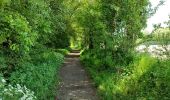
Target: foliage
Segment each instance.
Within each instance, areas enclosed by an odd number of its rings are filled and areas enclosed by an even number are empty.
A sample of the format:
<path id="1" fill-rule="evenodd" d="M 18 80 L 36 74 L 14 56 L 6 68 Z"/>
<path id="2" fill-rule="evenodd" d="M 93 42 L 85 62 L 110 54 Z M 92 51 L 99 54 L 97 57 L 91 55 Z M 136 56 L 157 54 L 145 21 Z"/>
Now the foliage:
<path id="1" fill-rule="evenodd" d="M 89 71 L 98 88 L 99 92 L 102 96 L 104 100 L 124 100 L 125 98 L 129 100 L 147 99 L 151 99 L 158 100 L 162 97 L 162 99 L 169 99 L 169 95 L 166 91 L 169 90 L 169 82 L 158 77 L 162 76 L 165 78 L 166 74 L 161 72 L 168 71 L 167 69 L 159 69 L 161 65 L 166 67 L 170 65 L 164 63 L 169 63 L 169 61 L 158 61 L 160 60 L 145 55 L 138 57 L 134 50 L 136 45 L 136 40 L 143 37 L 141 30 L 146 26 L 146 20 L 151 13 L 149 8 L 150 4 L 148 0 L 137 1 L 135 0 L 128 1 L 108 0 L 97 0 L 93 2 L 86 2 L 84 5 L 84 9 L 79 10 L 78 19 L 78 23 L 83 29 L 83 33 L 82 42 L 84 49 L 81 55 L 81 59 L 82 61 Z M 164 86 L 168 90 L 162 91 L 162 87 L 160 85 L 156 85 L 153 87 L 150 85 L 160 82 L 167 85 Z M 158 76 L 156 75 L 157 79 L 154 79 L 153 74 L 159 74 Z M 164 94 L 157 96 L 160 91 Z M 159 6 L 164 3 L 160 2 Z M 157 7 L 153 10 L 156 11 Z M 145 82 L 151 82 L 146 84 Z M 161 40 L 165 41 L 164 39 Z M 170 80 L 167 78 L 168 81 Z"/>
<path id="2" fill-rule="evenodd" d="M 169 61 L 160 61 L 157 59 L 146 56 L 135 56 L 137 55 L 134 50 L 137 40 L 144 37 L 141 30 L 145 28 L 147 18 L 154 14 L 160 5 L 164 3 L 162 0 L 156 7 L 152 9 L 149 0 L 90 0 L 32 0 L 0 0 L 0 72 L 7 81 L 7 83 L 0 84 L 0 86 L 13 94 L 17 94 L 13 98 L 19 99 L 22 95 L 20 90 L 16 92 L 19 88 L 25 92 L 29 92 L 33 97 L 32 90 L 37 98 L 38 99 L 54 99 L 55 85 L 58 79 L 55 79 L 56 73 L 59 69 L 63 61 L 63 55 L 66 55 L 70 51 L 60 48 L 67 48 L 72 47 L 76 49 L 82 49 L 83 51 L 80 59 L 85 63 L 98 87 L 100 94 L 107 100 L 128 98 L 126 99 L 169 99 L 169 67 Z M 145 39 L 147 40 L 153 39 L 160 42 L 164 45 L 169 43 L 169 31 L 163 31 L 165 34 L 158 37 L 155 35 Z M 25 87 L 23 86 L 29 87 L 28 91 L 24 91 Z M 12 84 L 14 91 L 9 90 L 12 88 L 9 84 Z M 18 88 L 17 84 L 21 84 Z M 160 33 L 159 30 L 156 32 Z"/>
<path id="3" fill-rule="evenodd" d="M 37 98 L 34 96 L 34 92 L 29 90 L 30 89 L 26 89 L 28 88 L 24 86 L 25 87 L 22 87 L 18 84 L 14 87 L 10 85 L 6 86 L 6 82 L 4 78 L 0 76 L 0 81 L 1 79 L 0 84 L 0 99 L 5 100 L 12 100 L 10 99 L 17 100 L 32 100 Z"/>
<path id="4" fill-rule="evenodd" d="M 140 1 L 140 2 L 135 0 L 127 1 L 122 1 L 112 0 L 114 1 L 106 0 L 95 0 L 97 1 L 90 2 L 86 1 L 82 2 L 83 6 L 76 12 L 80 12 L 76 14 L 75 15 L 77 19 L 77 23 L 83 31 L 82 42 L 83 49 L 84 49 L 90 52 L 98 59 L 102 59 L 104 62 L 103 63 L 104 66 L 108 66 L 108 63 L 103 60 L 106 58 L 111 61 L 110 62 L 114 60 L 117 63 L 123 63 L 127 64 L 133 61 L 133 52 L 136 40 L 142 35 L 141 31 L 146 25 L 146 21 L 148 13 L 148 9 L 149 1 L 147 0 Z"/>
<path id="5" fill-rule="evenodd" d="M 159 99 L 165 100 L 169 99 L 170 94 L 168 92 L 170 88 L 169 83 L 169 77 L 170 71 L 168 67 L 170 63 L 169 59 L 164 61 L 156 59 L 157 58 L 152 58 L 146 55 L 141 55 L 143 56 L 138 55 L 133 62 L 126 67 L 115 65 L 115 69 L 103 70 L 96 70 L 96 65 L 90 62 L 94 62 L 97 60 L 90 61 L 93 59 L 89 59 L 83 60 L 83 62 L 87 68 L 91 75 L 98 88 L 99 92 L 99 93 L 103 98 L 105 100 L 115 100 L 113 99 L 120 100 L 124 100 L 125 98 L 128 100 L 137 100 L 142 99 L 157 100 L 161 100 Z"/>
<path id="6" fill-rule="evenodd" d="M 67 55 L 70 51 L 67 49 L 58 49 L 55 51 L 64 55 Z"/>
<path id="7" fill-rule="evenodd" d="M 46 51 L 40 54 L 32 55 L 33 57 L 32 61 L 28 62 L 28 61 L 21 63 L 20 63 L 18 67 L 21 67 L 15 71 L 16 72 L 11 73 L 10 82 L 14 84 L 20 83 L 19 84 L 25 85 L 29 88 L 34 91 L 37 98 L 41 100 L 44 99 L 53 99 L 56 94 L 55 94 L 54 90 L 56 89 L 55 86 L 57 80 L 56 76 L 56 72 L 60 67 L 63 61 L 63 56 L 60 54 L 56 53 L 52 51 Z"/>
<path id="8" fill-rule="evenodd" d="M 140 44 L 149 46 L 147 45 L 155 45 L 160 47 L 157 47 L 155 51 L 157 51 L 157 56 L 162 56 L 160 57 L 166 58 L 170 57 L 170 27 L 169 29 L 170 23 L 169 24 L 170 20 L 170 19 L 166 22 L 164 23 L 166 23 L 166 27 L 162 27 L 161 24 L 155 25 L 154 24 L 155 29 L 153 31 L 150 35 L 147 35 L 143 38 L 142 39 L 139 43 Z"/>
<path id="9" fill-rule="evenodd" d="M 68 18 L 62 16 L 66 14 L 65 4 L 63 4 L 64 0 L 44 0 L 46 1 L 38 0 L 0 0 L 0 63 L 1 63 L 0 67 L 0 71 L 3 75 L 7 81 L 7 85 L 12 83 L 14 87 L 17 83 L 27 87 L 36 93 L 37 99 L 44 99 L 48 97 L 54 97 L 54 91 L 52 91 L 54 87 L 57 83 L 58 79 L 55 79 L 57 70 L 59 70 L 59 67 L 63 61 L 63 55 L 53 52 L 58 48 L 65 48 L 69 46 L 69 37 L 71 36 L 70 31 L 72 34 L 72 29 L 69 22 Z M 70 26 L 70 29 L 65 28 Z"/>
<path id="10" fill-rule="evenodd" d="M 1 26 L 1 35 L 0 44 L 2 45 L 1 48 L 7 49 L 7 48 L 17 53 L 21 53 L 19 54 L 22 55 L 29 51 L 30 46 L 34 45 L 33 44 L 32 37 L 30 33 L 31 30 L 30 29 L 28 25 L 28 23 L 26 19 L 22 16 L 20 14 L 8 11 L 2 11 L 0 14 L 1 20 L 0 18 Z"/>

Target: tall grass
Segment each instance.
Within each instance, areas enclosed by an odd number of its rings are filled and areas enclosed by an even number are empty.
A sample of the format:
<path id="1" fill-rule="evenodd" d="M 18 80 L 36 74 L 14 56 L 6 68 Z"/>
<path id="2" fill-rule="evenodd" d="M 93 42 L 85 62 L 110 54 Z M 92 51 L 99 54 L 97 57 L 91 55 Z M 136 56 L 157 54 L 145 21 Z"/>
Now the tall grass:
<path id="1" fill-rule="evenodd" d="M 82 56 L 82 62 L 83 62 L 90 73 L 93 79 L 96 84 L 99 93 L 103 99 L 104 100 L 165 100 L 170 99 L 170 93 L 167 91 L 170 91 L 170 67 L 169 69 L 170 64 L 170 60 L 159 60 L 146 55 L 140 55 L 135 57 L 133 62 L 128 65 L 125 65 L 121 67 L 119 65 L 115 65 L 115 68 L 111 69 L 103 70 L 97 70 L 97 67 L 93 65 L 95 64 L 89 62 L 96 62 L 94 61 L 89 61 L 83 57 L 87 57 L 82 55 Z"/>

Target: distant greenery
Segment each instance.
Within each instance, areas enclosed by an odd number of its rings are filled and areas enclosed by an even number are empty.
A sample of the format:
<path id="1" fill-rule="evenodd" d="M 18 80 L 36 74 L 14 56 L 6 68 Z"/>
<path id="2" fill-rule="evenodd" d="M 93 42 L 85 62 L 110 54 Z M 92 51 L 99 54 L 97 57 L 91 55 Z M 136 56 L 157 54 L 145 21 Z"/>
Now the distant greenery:
<path id="1" fill-rule="evenodd" d="M 152 42 L 149 44 L 166 44 L 170 43 L 169 40 L 170 42 L 170 32 L 169 28 L 165 28 L 157 27 L 152 33 L 145 35 L 147 34 L 143 35 L 142 39 L 141 37 L 139 42 L 138 40 L 138 44 L 142 44 L 143 43 L 148 44 L 146 43 Z"/>
<path id="2" fill-rule="evenodd" d="M 0 0 L 0 99 L 4 100 L 16 100 L 27 97 L 33 99 L 43 100 L 50 99 L 54 100 L 56 87 L 58 84 L 58 78 L 57 74 L 64 59 L 64 55 L 68 54 L 71 49 L 70 48 L 82 50 L 81 59 L 84 64 L 90 73 L 100 93 L 104 100 L 124 100 L 125 98 L 129 100 L 152 100 L 169 99 L 170 95 L 168 92 L 170 88 L 169 86 L 170 78 L 169 80 L 170 73 L 168 66 L 170 66 L 169 58 L 163 59 L 162 60 L 150 57 L 146 54 L 137 54 L 135 48 L 138 44 L 155 41 L 163 46 L 167 45 L 169 42 L 169 35 L 170 21 L 167 22 L 168 27 L 160 32 L 160 26 L 155 25 L 155 30 L 152 35 L 146 36 L 145 37 L 141 30 L 145 29 L 147 19 L 156 12 L 156 11 L 164 2 L 161 0 L 159 4 L 153 9 L 149 0 Z"/>
<path id="3" fill-rule="evenodd" d="M 167 27 L 162 27 L 162 25 L 160 24 L 156 24 L 154 25 L 154 29 L 150 34 L 148 33 L 142 36 L 143 37 L 139 39 L 141 40 L 138 44 L 150 42 L 154 42 L 153 43 L 155 42 L 155 44 L 159 44 L 166 45 L 170 44 L 170 14 L 169 16 L 169 20 L 164 22 L 166 26 Z"/>
<path id="4" fill-rule="evenodd" d="M 66 55 L 70 52 L 69 49 L 56 49 L 55 51 L 60 53 L 64 55 Z"/>

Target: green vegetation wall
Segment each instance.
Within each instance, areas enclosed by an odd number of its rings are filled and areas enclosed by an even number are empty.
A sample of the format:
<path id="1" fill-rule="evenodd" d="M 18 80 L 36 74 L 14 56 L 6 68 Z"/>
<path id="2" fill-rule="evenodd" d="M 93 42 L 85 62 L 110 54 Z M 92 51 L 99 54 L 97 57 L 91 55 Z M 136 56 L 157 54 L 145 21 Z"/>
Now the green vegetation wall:
<path id="1" fill-rule="evenodd" d="M 80 2 L 84 5 L 77 11 L 79 12 L 75 15 L 77 16 L 77 21 L 78 25 L 82 28 L 82 33 L 83 35 L 82 40 L 82 44 L 85 50 L 85 52 L 90 52 L 91 58 L 93 57 L 96 59 L 102 59 L 103 64 L 99 65 L 102 66 L 111 66 L 112 62 L 116 61 L 116 63 L 124 63 L 126 64 L 133 60 L 132 54 L 135 44 L 136 39 L 142 35 L 141 31 L 146 25 L 146 20 L 148 17 L 149 0 L 143 0 L 139 1 L 135 0 L 123 0 L 125 1 L 119 0 L 97 0 L 89 1 L 85 0 Z"/>
<path id="2" fill-rule="evenodd" d="M 68 19 L 64 16 L 65 10 L 64 5 L 61 3 L 64 1 L 54 0 L 48 0 L 44 1 L 40 0 L 11 0 L 7 1 L 5 0 L 1 1 L 0 5 L 1 16 L 1 20 L 0 18 L 1 24 L 1 40 L 0 44 L 4 44 L 5 45 L 14 50 L 15 49 L 19 49 L 15 51 L 17 51 L 22 48 L 23 49 L 28 51 L 29 48 L 37 43 L 52 47 L 65 47 L 69 46 L 69 33 L 67 29 L 66 31 L 66 27 L 70 25 L 69 24 Z M 21 46 L 25 46 L 26 47 L 21 47 Z"/>
<path id="3" fill-rule="evenodd" d="M 64 15 L 66 13 L 65 11 L 65 7 L 62 0 L 44 0 L 46 1 L 38 0 L 1 0 L 0 3 L 0 50 L 3 54 L 8 56 L 13 59 L 17 58 L 17 59 L 27 55 L 28 53 L 29 55 L 30 49 L 31 49 L 39 44 L 47 47 L 56 48 L 64 48 L 69 46 L 69 31 L 71 31 L 66 28 L 70 24 L 68 20 Z"/>
<path id="4" fill-rule="evenodd" d="M 69 17 L 67 17 L 68 10 L 64 4 L 65 1 L 61 0 L 0 0 L 0 64 L 1 62 L 0 69 L 0 99 L 11 100 L 18 100 L 22 93 L 19 95 L 17 88 L 20 88 L 22 91 L 23 86 L 26 86 L 30 96 L 35 94 L 36 98 L 40 100 L 47 99 L 53 99 L 55 94 L 55 87 L 58 80 L 56 75 L 64 59 L 63 55 L 55 52 L 57 48 L 65 48 L 69 47 L 70 43 L 70 38 L 73 34 L 73 30 L 70 24 Z M 13 91 L 10 91 L 10 84 L 17 89 Z M 16 96 L 10 97 L 8 94 L 10 93 Z M 25 92 L 23 88 L 23 94 Z M 8 90 L 5 92 L 2 90 Z M 3 80 L 1 83 L 1 79 Z M 20 84 L 16 86 L 16 84 Z"/>

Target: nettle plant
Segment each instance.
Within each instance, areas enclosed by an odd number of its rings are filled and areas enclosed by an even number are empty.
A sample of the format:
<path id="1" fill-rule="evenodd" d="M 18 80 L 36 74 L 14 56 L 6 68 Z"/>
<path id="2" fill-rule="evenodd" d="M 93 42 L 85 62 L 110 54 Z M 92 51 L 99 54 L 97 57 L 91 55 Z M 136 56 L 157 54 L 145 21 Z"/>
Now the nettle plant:
<path id="1" fill-rule="evenodd" d="M 26 86 L 22 86 L 19 84 L 18 84 L 15 86 L 9 85 L 11 84 L 7 85 L 6 86 L 6 81 L 1 75 L 0 77 L 0 100 L 12 100 L 10 99 L 17 100 L 35 100 L 36 98 L 36 96 L 35 96 L 33 91 L 29 90 Z"/>

